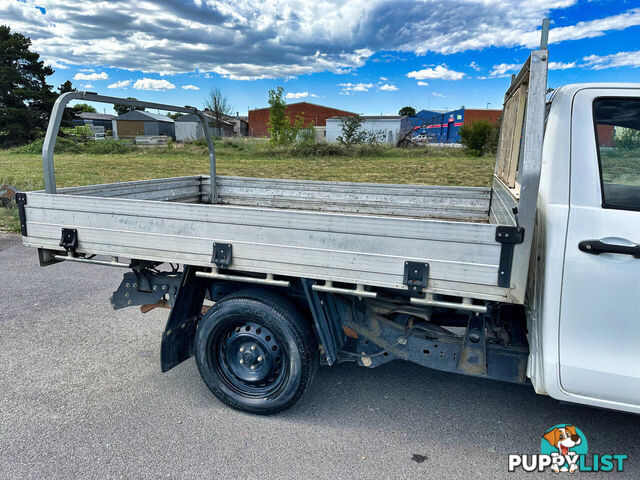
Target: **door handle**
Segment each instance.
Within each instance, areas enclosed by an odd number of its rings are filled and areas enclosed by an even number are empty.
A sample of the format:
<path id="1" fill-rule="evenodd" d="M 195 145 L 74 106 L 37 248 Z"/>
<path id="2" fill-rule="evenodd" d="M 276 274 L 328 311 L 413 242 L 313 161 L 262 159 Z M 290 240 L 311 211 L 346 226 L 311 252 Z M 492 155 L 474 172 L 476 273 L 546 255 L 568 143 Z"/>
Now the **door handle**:
<path id="1" fill-rule="evenodd" d="M 629 246 L 616 244 L 605 243 L 599 240 L 585 240 L 580 242 L 578 246 L 580 250 L 586 253 L 597 255 L 604 253 L 612 253 L 630 255 L 634 256 L 636 258 L 640 258 L 640 245 Z"/>

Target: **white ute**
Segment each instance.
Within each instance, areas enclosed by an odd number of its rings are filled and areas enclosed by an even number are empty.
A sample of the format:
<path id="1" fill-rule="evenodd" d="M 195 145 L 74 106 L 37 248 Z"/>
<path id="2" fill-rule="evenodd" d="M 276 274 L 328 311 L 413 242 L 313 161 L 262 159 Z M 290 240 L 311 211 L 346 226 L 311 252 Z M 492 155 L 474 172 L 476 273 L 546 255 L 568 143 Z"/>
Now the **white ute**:
<path id="1" fill-rule="evenodd" d="M 196 109 L 105 97 L 90 92 L 66 92 L 56 102 L 43 148 L 46 191 L 17 193 L 24 244 L 38 249 L 41 266 L 67 261 L 130 268 L 111 300 L 113 307 L 171 308 L 161 345 L 162 370 L 166 371 L 194 355 L 203 380 L 219 399 L 233 408 L 260 414 L 276 413 L 293 405 L 307 388 L 318 363 L 352 361 L 370 369 L 397 358 L 444 371 L 532 385 L 536 392 L 566 401 L 640 413 L 640 84 L 584 84 L 559 87 L 546 99 L 548 52 L 544 41 L 540 49 L 533 52 L 506 92 L 493 188 L 439 187 L 216 177 L 214 149 L 204 115 Z M 133 105 L 198 114 L 209 146 L 209 175 L 56 189 L 52 155 L 64 106 L 72 99 Z"/>

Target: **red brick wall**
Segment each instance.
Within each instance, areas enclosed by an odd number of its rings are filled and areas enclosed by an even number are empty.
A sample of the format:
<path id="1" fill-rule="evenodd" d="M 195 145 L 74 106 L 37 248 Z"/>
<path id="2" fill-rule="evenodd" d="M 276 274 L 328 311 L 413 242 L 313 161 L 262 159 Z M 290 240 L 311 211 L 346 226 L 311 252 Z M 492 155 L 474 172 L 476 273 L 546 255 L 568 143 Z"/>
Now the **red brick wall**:
<path id="1" fill-rule="evenodd" d="M 326 126 L 326 119 L 335 116 L 351 116 L 355 115 L 354 113 L 304 102 L 286 105 L 285 111 L 293 123 L 298 116 L 304 119 L 303 127 Z M 268 129 L 269 113 L 269 108 L 263 108 L 249 111 L 249 135 L 255 137 L 269 137 Z"/>
<path id="2" fill-rule="evenodd" d="M 599 146 L 606 146 L 610 147 L 615 145 L 614 134 L 614 125 L 597 124 L 597 138 Z"/>
<path id="3" fill-rule="evenodd" d="M 498 123 L 503 110 L 470 109 L 465 109 L 464 116 L 464 124 L 469 125 L 478 120 L 486 120 L 492 123 Z"/>

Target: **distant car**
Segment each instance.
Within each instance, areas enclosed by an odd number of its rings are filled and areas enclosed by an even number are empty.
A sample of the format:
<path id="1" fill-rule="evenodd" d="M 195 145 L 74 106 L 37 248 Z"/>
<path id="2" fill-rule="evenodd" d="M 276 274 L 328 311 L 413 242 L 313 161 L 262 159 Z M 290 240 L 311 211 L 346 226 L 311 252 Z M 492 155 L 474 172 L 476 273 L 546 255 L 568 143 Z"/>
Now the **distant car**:
<path id="1" fill-rule="evenodd" d="M 429 143 L 431 140 L 429 135 L 427 134 L 420 134 L 414 137 L 413 136 L 413 141 L 418 142 Z"/>

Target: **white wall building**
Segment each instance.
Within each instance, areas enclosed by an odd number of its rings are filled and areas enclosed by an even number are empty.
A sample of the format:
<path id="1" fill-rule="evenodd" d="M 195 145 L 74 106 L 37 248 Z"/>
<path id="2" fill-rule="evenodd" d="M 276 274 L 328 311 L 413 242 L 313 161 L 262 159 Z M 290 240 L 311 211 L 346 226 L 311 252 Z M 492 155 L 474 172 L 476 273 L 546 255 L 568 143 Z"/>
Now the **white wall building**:
<path id="1" fill-rule="evenodd" d="M 362 124 L 363 129 L 374 134 L 380 143 L 394 143 L 398 140 L 398 136 L 402 130 L 411 127 L 406 125 L 408 121 L 407 117 L 399 116 L 361 116 L 365 120 Z M 327 142 L 337 142 L 337 139 L 342 133 L 340 125 L 341 123 L 341 117 L 331 117 L 326 120 L 326 135 L 325 137 Z"/>

